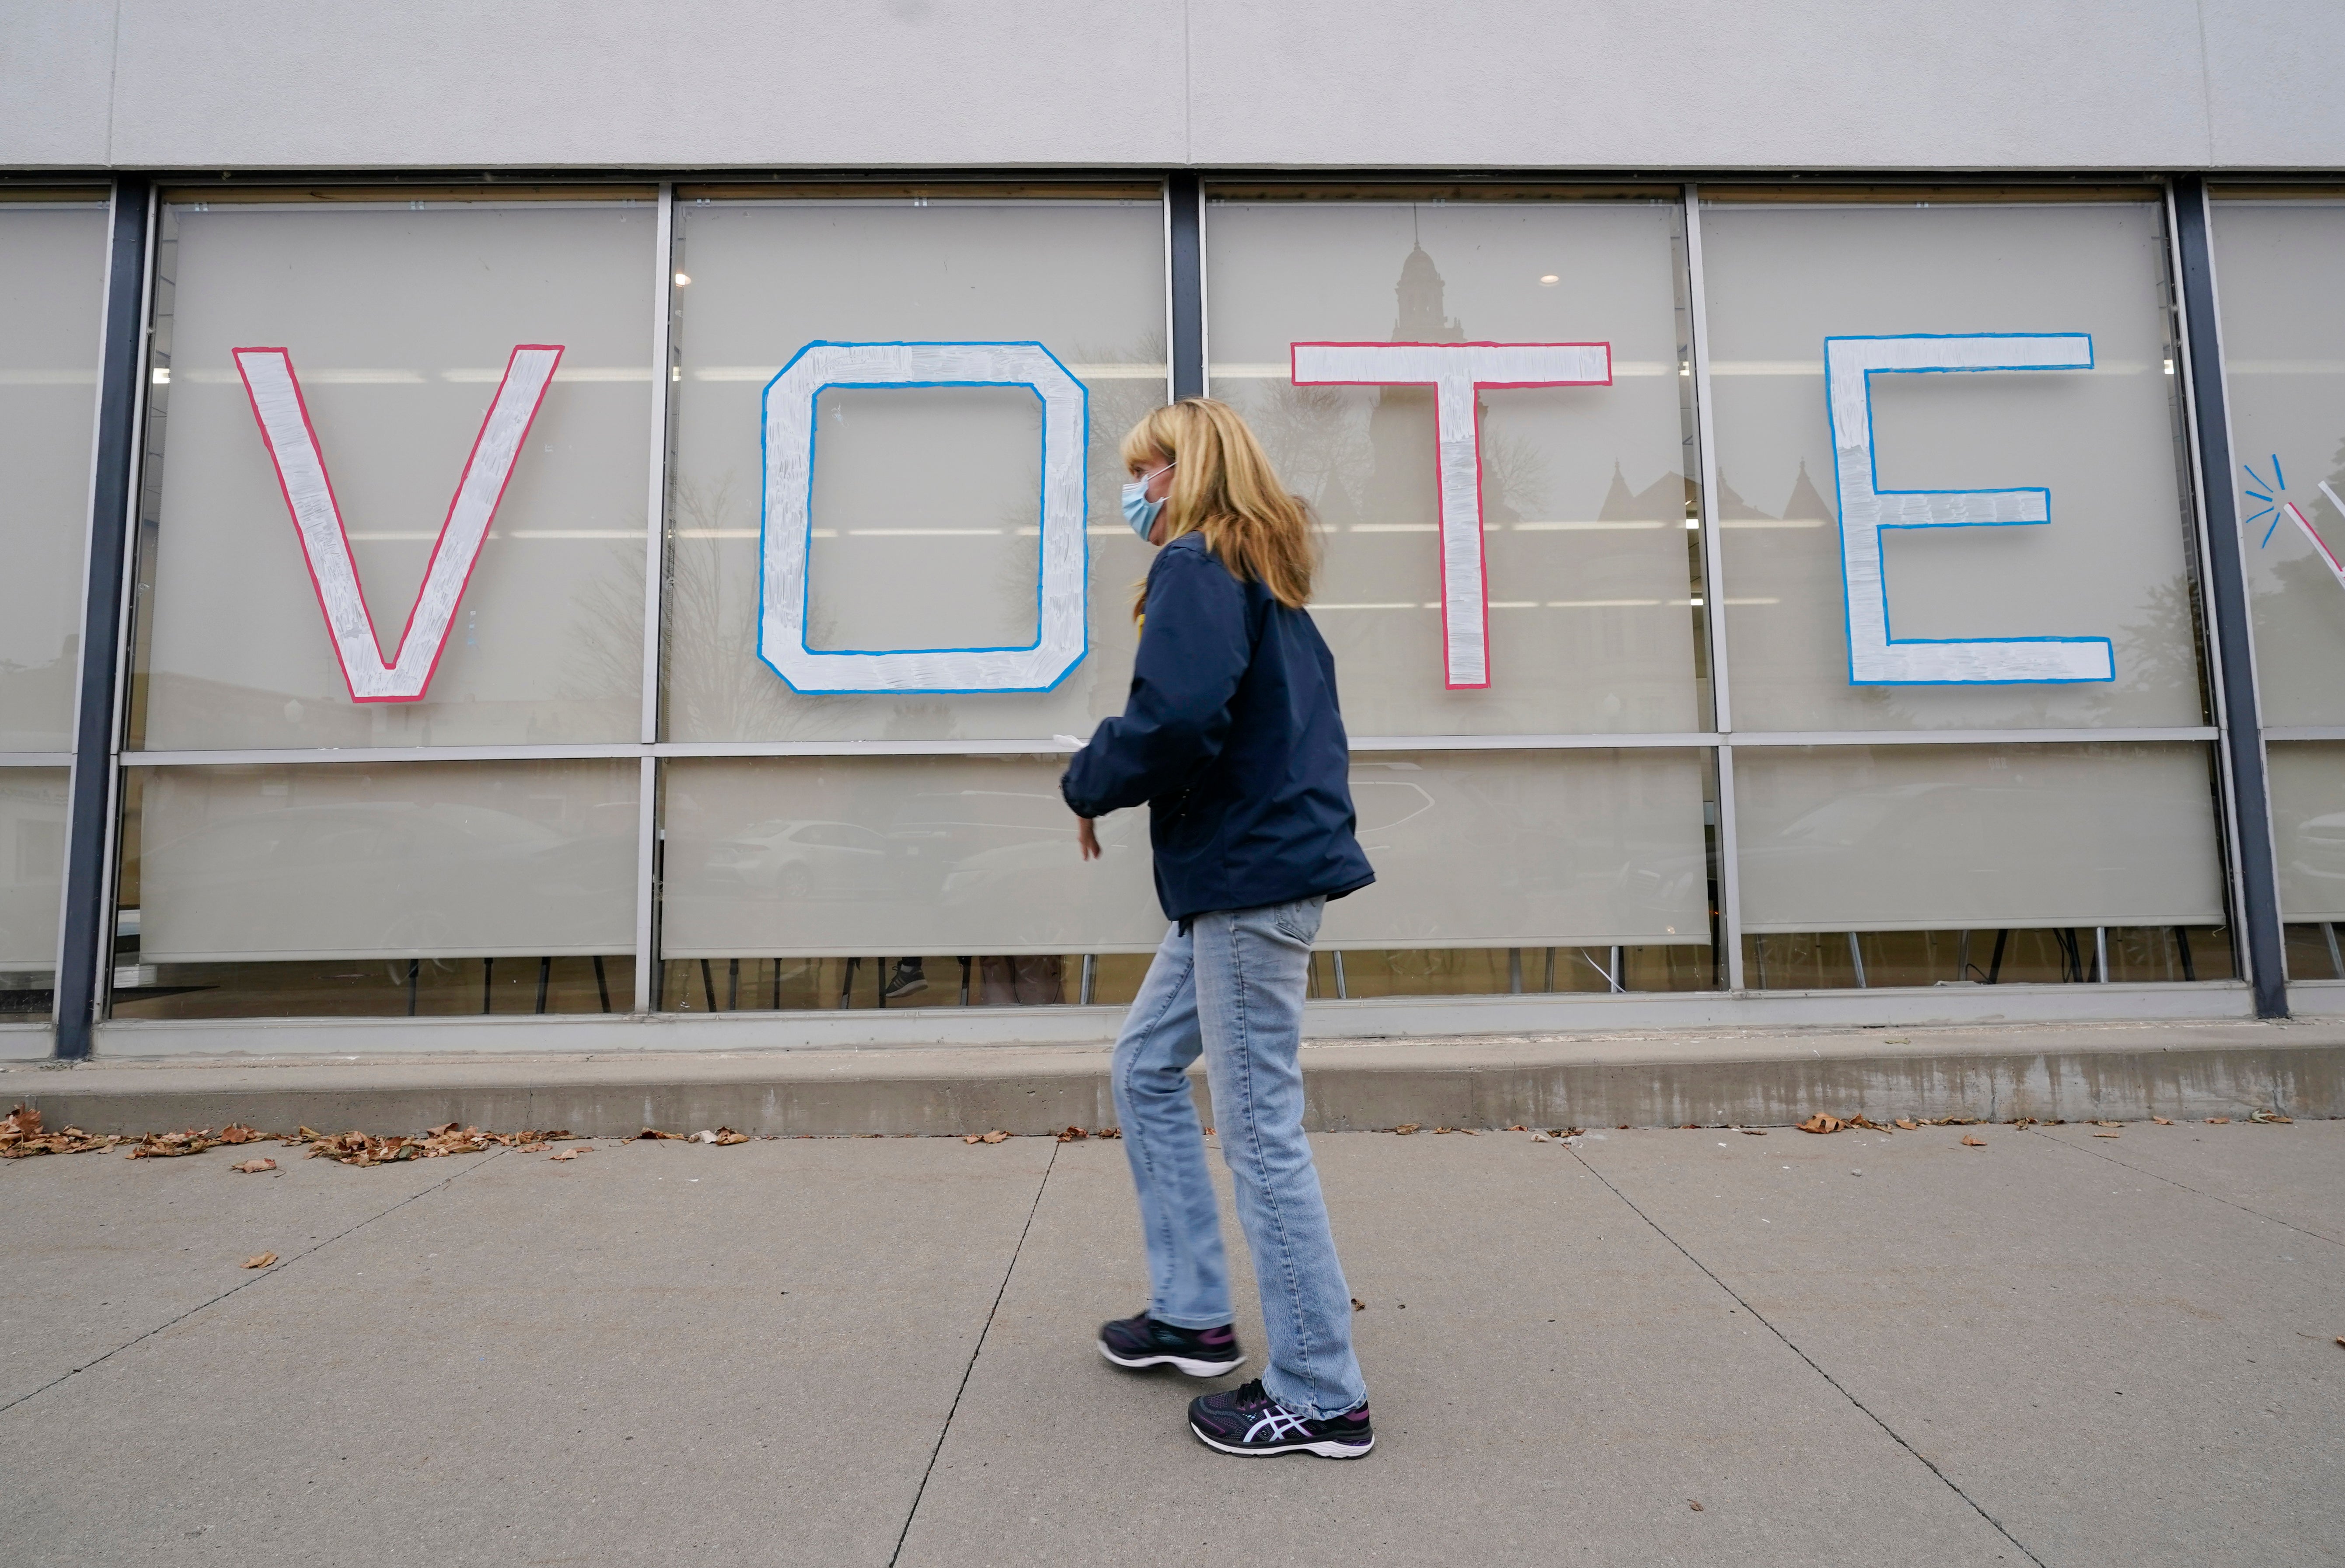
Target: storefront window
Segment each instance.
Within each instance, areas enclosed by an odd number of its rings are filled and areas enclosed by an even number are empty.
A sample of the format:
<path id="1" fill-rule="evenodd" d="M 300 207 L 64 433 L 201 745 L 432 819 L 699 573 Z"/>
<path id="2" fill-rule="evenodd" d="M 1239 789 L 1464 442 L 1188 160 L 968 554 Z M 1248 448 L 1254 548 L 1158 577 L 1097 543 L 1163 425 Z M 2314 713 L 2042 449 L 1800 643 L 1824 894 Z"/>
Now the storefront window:
<path id="1" fill-rule="evenodd" d="M 1700 549 L 1687 480 L 1690 382 L 1680 297 L 1682 205 L 1673 197 L 1425 190 L 1393 193 L 1217 188 L 1205 216 L 1210 389 L 1255 425 L 1285 481 L 1310 501 L 1325 531 L 1325 561 L 1312 611 L 1338 661 L 1347 726 L 1355 736 L 1690 732 L 1710 727 L 1701 676 Z M 1570 369 L 1481 371 L 1461 420 L 1441 421 L 1434 386 L 1300 384 L 1295 344 L 1609 346 L 1609 385 L 1487 385 Z M 1443 525 L 1444 450 L 1466 441 L 1467 505 L 1478 499 L 1482 585 L 1460 601 L 1444 592 L 1459 569 Z M 1487 619 L 1487 658 L 1478 678 L 1453 668 L 1448 639 L 1461 630 L 1477 637 Z M 1422 374 L 1396 361 L 1395 378 Z"/>
<path id="2" fill-rule="evenodd" d="M 633 1001 L 638 764 L 607 760 L 523 763 L 352 763 L 129 768 L 114 1010 L 122 1017 L 239 1016 L 247 1013 L 417 1015 L 629 1010 Z"/>
<path id="3" fill-rule="evenodd" d="M 64 865 L 66 776 L 56 754 L 72 750 L 108 223 L 107 204 L 82 192 L 26 190 L 0 200 L 0 545 L 10 568 L 0 579 L 0 1024 L 44 1018 L 51 1010 Z"/>
<path id="4" fill-rule="evenodd" d="M 158 268 L 131 742 L 157 750 L 635 741 L 640 727 L 655 207 L 648 197 L 614 191 L 596 200 L 175 199 L 165 205 Z M 534 383 L 527 345 L 560 348 L 550 381 Z M 466 520 L 482 514 L 488 530 L 467 562 Z M 331 493 L 306 534 L 295 501 L 312 503 Z"/>
<path id="5" fill-rule="evenodd" d="M 2204 725 L 2194 572 L 2188 559 L 2162 208 L 2146 197 L 2125 201 L 1705 201 L 1702 224 L 1733 727 L 1740 732 Z M 1864 373 L 1859 357 L 1901 354 L 1943 373 Z M 1830 339 L 1850 381 L 1835 404 L 1824 373 Z M 1995 369 L 2027 361 L 2077 368 Z"/>
<path id="6" fill-rule="evenodd" d="M 1148 551 L 1118 514 L 1121 434 L 1166 397 L 1164 238 L 1161 195 L 1152 187 L 979 191 L 685 192 L 678 199 L 664 734 L 685 743 L 1048 740 L 1122 711 L 1134 641 L 1127 587 L 1146 572 Z M 1021 648 L 1043 637 L 1045 615 L 1071 648 L 1038 675 L 980 672 L 906 682 L 856 672 L 809 682 L 784 653 Z M 880 381 L 866 368 L 768 387 L 813 344 L 904 345 L 930 367 Z M 1049 570 L 1045 521 L 1065 525 L 1071 572 Z M 767 458 L 795 460 L 795 480 L 768 481 Z M 1063 392 L 1064 428 L 1051 427 L 1044 390 Z M 1001 345 L 1040 345 L 1021 365 L 995 350 Z M 800 586 L 786 596 L 774 586 L 786 571 Z M 1039 364 L 1056 388 L 1030 384 Z M 788 452 L 767 440 L 787 425 Z"/>
<path id="7" fill-rule="evenodd" d="M 2345 661 L 2345 302 L 2336 287 L 2336 258 L 2345 242 L 2345 199 L 2244 191 L 2216 204 L 2213 229 L 2235 471 L 2207 482 L 2229 482 L 2237 498 L 2255 640 L 2258 689 L 2268 741 L 2269 791 L 2289 975 L 2296 979 L 2345 979 L 2336 924 L 2345 918 L 2345 697 L 2333 675 Z"/>

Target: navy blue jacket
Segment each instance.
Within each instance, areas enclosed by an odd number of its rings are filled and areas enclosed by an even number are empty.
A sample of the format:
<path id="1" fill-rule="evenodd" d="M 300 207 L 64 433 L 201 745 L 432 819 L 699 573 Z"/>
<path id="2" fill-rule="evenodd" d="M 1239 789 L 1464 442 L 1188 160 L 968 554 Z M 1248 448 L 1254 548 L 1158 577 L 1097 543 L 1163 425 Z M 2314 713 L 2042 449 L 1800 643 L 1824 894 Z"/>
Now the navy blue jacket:
<path id="1" fill-rule="evenodd" d="M 1063 797 L 1084 818 L 1148 802 L 1158 896 L 1168 919 L 1181 921 L 1206 912 L 1249 908 L 1316 895 L 1339 896 L 1372 883 L 1375 874 L 1355 838 L 1355 812 L 1348 787 L 1348 746 L 1338 709 L 1333 657 L 1307 613 L 1284 606 L 1262 584 L 1235 578 L 1193 531 L 1162 547 L 1147 578 L 1142 628 L 1125 713 L 1101 723 L 1061 780 Z"/>

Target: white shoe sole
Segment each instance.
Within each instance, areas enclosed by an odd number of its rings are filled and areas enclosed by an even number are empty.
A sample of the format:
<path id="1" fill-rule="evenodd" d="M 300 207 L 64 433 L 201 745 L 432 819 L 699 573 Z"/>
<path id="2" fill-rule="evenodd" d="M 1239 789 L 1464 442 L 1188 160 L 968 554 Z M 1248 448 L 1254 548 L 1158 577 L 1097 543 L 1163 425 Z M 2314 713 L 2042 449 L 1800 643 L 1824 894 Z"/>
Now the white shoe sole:
<path id="1" fill-rule="evenodd" d="M 1365 1443 L 1354 1444 L 1330 1440 L 1285 1444 L 1274 1447 L 1240 1447 L 1221 1442 L 1192 1422 L 1192 1432 L 1203 1443 L 1218 1452 L 1242 1457 L 1258 1457 L 1301 1452 L 1335 1460 L 1356 1459 L 1367 1455 L 1376 1445 L 1373 1434 Z"/>
<path id="2" fill-rule="evenodd" d="M 1203 1379 L 1221 1376 L 1244 1364 L 1244 1356 L 1223 1361 L 1193 1360 L 1167 1354 L 1128 1359 L 1116 1355 L 1103 1340 L 1096 1342 L 1102 1356 L 1114 1365 L 1130 1370 L 1142 1370 L 1167 1364 L 1187 1376 Z"/>

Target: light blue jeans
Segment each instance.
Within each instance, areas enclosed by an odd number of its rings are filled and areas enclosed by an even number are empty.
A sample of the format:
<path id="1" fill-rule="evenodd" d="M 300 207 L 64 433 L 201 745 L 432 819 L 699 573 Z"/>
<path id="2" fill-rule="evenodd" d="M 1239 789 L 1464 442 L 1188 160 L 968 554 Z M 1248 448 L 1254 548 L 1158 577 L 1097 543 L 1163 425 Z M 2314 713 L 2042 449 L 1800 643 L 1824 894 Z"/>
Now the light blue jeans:
<path id="1" fill-rule="evenodd" d="M 1180 1328 L 1203 1329 L 1228 1323 L 1233 1317 L 1216 1199 L 1185 1068 L 1205 1055 L 1217 1135 L 1234 1179 L 1237 1211 L 1253 1257 L 1269 1344 L 1264 1386 L 1281 1403 L 1320 1419 L 1363 1404 L 1367 1395 L 1351 1343 L 1352 1310 L 1302 1118 L 1304 1099 L 1297 1049 L 1311 948 L 1325 901 L 1315 897 L 1282 905 L 1202 915 L 1167 934 L 1130 1011 L 1112 1058 L 1112 1089 L 1141 1211 L 1151 1277 L 1150 1316 Z"/>

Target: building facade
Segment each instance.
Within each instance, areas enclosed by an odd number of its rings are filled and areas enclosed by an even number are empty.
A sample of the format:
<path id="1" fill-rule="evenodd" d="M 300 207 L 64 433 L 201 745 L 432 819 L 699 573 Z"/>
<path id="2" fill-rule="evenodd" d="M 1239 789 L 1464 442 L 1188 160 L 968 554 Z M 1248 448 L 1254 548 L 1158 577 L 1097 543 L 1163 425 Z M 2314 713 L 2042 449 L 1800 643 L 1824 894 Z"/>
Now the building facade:
<path id="1" fill-rule="evenodd" d="M 1506 7 L 1421 38 L 1406 7 L 1043 7 L 1015 21 L 910 2 L 792 34 L 726 6 L 604 7 L 535 43 L 514 17 L 126 5 L 13 25 L 41 85 L 0 116 L 0 1055 L 1103 1037 L 1160 938 L 1142 813 L 1103 821 L 1104 860 L 1083 865 L 1054 781 L 1071 747 L 1123 703 L 1146 551 L 1117 513 L 1120 434 L 1163 399 L 1206 391 L 1244 411 L 1324 531 L 1315 616 L 1336 655 L 1372 888 L 1331 906 L 1313 973 L 1313 1029 L 1353 1036 L 1755 1023 L 2250 1017 L 2345 1007 L 2345 119 L 2290 73 L 2344 25 L 2316 7 L 1966 17 L 1867 6 L 1822 40 L 1734 7 L 1628 23 L 1590 53 L 1572 15 Z"/>

